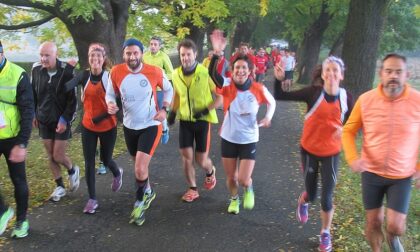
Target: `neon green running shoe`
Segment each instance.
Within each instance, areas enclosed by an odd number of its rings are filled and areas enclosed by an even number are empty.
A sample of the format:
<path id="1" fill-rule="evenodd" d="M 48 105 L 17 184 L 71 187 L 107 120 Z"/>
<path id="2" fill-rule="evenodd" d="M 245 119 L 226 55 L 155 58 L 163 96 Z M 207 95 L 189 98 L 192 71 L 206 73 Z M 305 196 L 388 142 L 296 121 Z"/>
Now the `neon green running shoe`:
<path id="1" fill-rule="evenodd" d="M 28 220 L 23 220 L 25 221 L 20 221 L 16 222 L 14 229 L 12 232 L 11 237 L 14 238 L 23 238 L 27 236 L 28 236 L 29 224 Z"/>
<path id="2" fill-rule="evenodd" d="M 132 212 L 131 214 L 131 218 L 129 222 L 130 223 L 134 223 L 139 226 L 140 226 L 144 223 L 145 219 L 145 215 L 144 202 L 142 201 L 136 201 Z"/>
<path id="3" fill-rule="evenodd" d="M 239 214 L 240 202 L 240 200 L 238 196 L 236 199 L 231 198 L 230 201 L 230 203 L 228 209 L 228 213 L 231 213 L 236 215 Z"/>
<path id="4" fill-rule="evenodd" d="M 151 202 L 155 199 L 156 195 L 156 194 L 153 190 L 149 193 L 144 193 L 143 197 L 144 207 L 143 205 L 144 210 L 147 210 L 150 206 Z"/>
<path id="5" fill-rule="evenodd" d="M 252 187 L 249 187 L 244 190 L 243 203 L 244 210 L 245 209 L 250 210 L 254 208 L 254 192 Z"/>
<path id="6" fill-rule="evenodd" d="M 9 207 L 0 217 L 0 235 L 2 235 L 6 229 L 9 221 L 13 218 L 14 214 L 14 213 L 13 209 Z"/>

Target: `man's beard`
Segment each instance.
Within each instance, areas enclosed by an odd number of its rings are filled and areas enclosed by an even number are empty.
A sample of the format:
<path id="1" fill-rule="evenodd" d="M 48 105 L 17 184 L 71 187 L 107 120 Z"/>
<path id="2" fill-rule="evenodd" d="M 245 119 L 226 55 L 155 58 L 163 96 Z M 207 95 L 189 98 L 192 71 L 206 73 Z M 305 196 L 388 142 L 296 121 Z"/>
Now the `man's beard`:
<path id="1" fill-rule="evenodd" d="M 398 94 L 401 90 L 403 88 L 401 84 L 398 80 L 390 80 L 390 82 L 389 80 L 385 86 L 385 89 L 391 94 Z M 395 84 L 396 85 L 391 85 L 391 84 Z"/>
<path id="2" fill-rule="evenodd" d="M 127 63 L 128 67 L 132 70 L 134 70 L 138 69 L 139 65 L 140 67 L 141 61 L 136 59 L 137 60 L 129 60 Z"/>

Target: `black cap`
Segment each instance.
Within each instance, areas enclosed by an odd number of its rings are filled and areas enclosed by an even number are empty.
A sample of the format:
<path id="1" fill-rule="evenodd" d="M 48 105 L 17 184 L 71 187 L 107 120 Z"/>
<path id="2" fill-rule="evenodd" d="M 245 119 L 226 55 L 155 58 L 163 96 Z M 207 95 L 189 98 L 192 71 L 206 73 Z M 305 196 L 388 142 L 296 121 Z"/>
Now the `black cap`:
<path id="1" fill-rule="evenodd" d="M 3 53 L 3 47 L 1 41 L 0 39 L 0 41 L 0 53 Z"/>

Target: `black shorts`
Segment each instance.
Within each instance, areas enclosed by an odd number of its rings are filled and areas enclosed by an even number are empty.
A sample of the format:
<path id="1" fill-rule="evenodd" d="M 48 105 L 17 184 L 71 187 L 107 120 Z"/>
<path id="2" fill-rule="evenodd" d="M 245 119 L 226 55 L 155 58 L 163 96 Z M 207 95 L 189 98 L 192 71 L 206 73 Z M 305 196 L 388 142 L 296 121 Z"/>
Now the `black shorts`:
<path id="1" fill-rule="evenodd" d="M 127 148 L 131 156 L 136 156 L 137 151 L 145 153 L 151 156 L 153 156 L 160 139 L 162 132 L 162 125 L 157 125 L 155 126 L 151 126 L 147 128 L 143 129 L 137 130 L 130 129 L 124 126 L 123 131 L 124 129 L 124 135 Z"/>
<path id="2" fill-rule="evenodd" d="M 194 147 L 194 140 L 195 142 L 195 151 L 204 153 L 208 152 L 210 148 L 210 123 L 206 121 L 188 122 L 190 121 L 180 121 L 179 136 L 179 148 L 181 149 L 190 147 Z"/>
<path id="3" fill-rule="evenodd" d="M 384 195 L 386 195 L 387 207 L 403 214 L 407 214 L 409 206 L 410 197 L 411 191 L 411 177 L 402 179 L 391 179 L 379 176 L 373 173 L 369 172 L 362 172 L 362 187 L 363 201 L 365 209 L 376 209 L 382 207 Z"/>
<path id="4" fill-rule="evenodd" d="M 293 80 L 293 70 L 291 71 L 285 71 L 285 80 Z"/>
<path id="5" fill-rule="evenodd" d="M 239 158 L 240 160 L 244 159 L 255 160 L 256 152 L 256 143 L 242 144 L 238 144 L 230 142 L 222 138 L 221 145 L 221 154 L 223 158 Z"/>
<path id="6" fill-rule="evenodd" d="M 45 140 L 67 140 L 71 138 L 71 124 L 67 124 L 67 128 L 66 129 L 63 133 L 57 133 L 56 131 L 56 127 L 54 127 L 47 125 L 43 124 L 40 122 L 38 123 L 39 133 L 40 137 Z"/>

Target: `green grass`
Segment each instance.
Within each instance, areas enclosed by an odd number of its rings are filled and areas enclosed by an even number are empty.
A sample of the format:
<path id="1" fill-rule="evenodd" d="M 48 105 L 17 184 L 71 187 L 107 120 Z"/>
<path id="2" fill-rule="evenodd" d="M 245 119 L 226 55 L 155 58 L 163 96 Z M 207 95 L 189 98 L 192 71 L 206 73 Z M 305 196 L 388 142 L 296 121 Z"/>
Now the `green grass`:
<path id="1" fill-rule="evenodd" d="M 30 193 L 29 202 L 29 207 L 32 208 L 40 205 L 46 201 L 56 185 L 55 184 L 48 166 L 48 159 L 41 140 L 38 135 L 38 129 L 33 129 L 31 139 L 29 144 L 26 165 L 26 170 Z M 10 205 L 15 206 L 13 191 L 14 188 L 10 180 L 6 163 L 4 158 L 0 158 L 0 184 L 1 192 L 5 199 Z M 81 137 L 80 133 L 75 133 L 70 141 L 69 141 L 68 154 L 74 164 L 77 164 L 81 169 L 81 175 L 84 175 L 84 160 L 81 145 Z M 114 157 L 126 151 L 125 144 L 121 125 L 118 128 L 118 135 L 116 145 L 114 149 Z M 64 168 L 62 170 L 63 178 L 67 178 L 67 173 Z M 72 124 L 77 126 L 77 123 Z M 64 179 L 66 183 L 68 181 Z"/>

